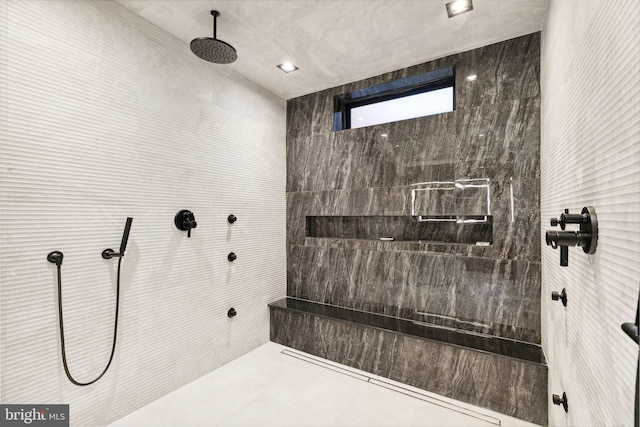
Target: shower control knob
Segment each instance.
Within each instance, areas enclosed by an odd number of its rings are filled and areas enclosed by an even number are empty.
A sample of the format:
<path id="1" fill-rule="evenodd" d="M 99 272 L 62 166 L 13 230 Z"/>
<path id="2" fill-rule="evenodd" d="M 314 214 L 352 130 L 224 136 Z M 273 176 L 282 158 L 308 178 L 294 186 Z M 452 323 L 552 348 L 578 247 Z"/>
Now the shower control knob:
<path id="1" fill-rule="evenodd" d="M 230 224 L 232 224 L 236 222 L 237 221 L 237 217 L 235 215 L 231 214 L 232 215 L 229 215 L 227 219 Z"/>
<path id="2" fill-rule="evenodd" d="M 181 210 L 175 215 L 174 220 L 175 225 L 178 229 L 183 231 L 187 231 L 187 237 L 191 237 L 191 230 L 197 227 L 197 223 L 194 216 L 193 212 L 186 210 Z"/>
<path id="3" fill-rule="evenodd" d="M 574 246 L 582 247 L 584 253 L 591 254 L 595 253 L 597 245 L 598 227 L 597 217 L 594 207 L 588 206 L 583 208 L 580 214 L 570 214 L 569 209 L 565 209 L 559 218 L 551 218 L 549 223 L 553 226 L 560 226 L 562 231 L 550 230 L 546 231 L 545 236 L 546 244 L 550 246 L 554 249 L 560 248 L 560 266 L 568 266 L 568 248 Z M 579 225 L 579 230 L 565 231 L 566 224 L 575 224 Z"/>
<path id="4" fill-rule="evenodd" d="M 227 259 L 228 257 L 228 261 L 232 262 L 237 259 L 237 255 L 233 252 L 231 252 L 230 254 L 229 252 Z"/>
<path id="5" fill-rule="evenodd" d="M 234 308 L 230 308 L 227 313 L 228 317 L 231 318 L 235 317 L 237 314 L 236 310 Z"/>
<path id="6" fill-rule="evenodd" d="M 568 413 L 568 402 L 566 394 L 564 391 L 561 398 L 559 395 L 553 394 L 552 397 L 553 403 L 556 405 L 562 405 L 566 413 L 567 411 Z"/>
<path id="7" fill-rule="evenodd" d="M 565 209 L 564 212 L 560 215 L 560 219 L 556 218 L 551 218 L 550 221 L 551 226 L 556 226 L 560 225 L 561 229 L 565 230 L 567 224 L 578 224 L 587 223 L 590 221 L 589 214 L 584 211 L 580 214 L 570 214 L 569 209 Z"/>

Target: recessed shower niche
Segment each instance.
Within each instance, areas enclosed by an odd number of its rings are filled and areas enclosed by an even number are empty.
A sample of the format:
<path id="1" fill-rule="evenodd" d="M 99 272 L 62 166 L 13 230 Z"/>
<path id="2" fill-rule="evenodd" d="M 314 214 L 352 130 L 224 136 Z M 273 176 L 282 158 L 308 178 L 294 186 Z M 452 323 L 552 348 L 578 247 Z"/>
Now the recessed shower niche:
<path id="1" fill-rule="evenodd" d="M 493 243 L 493 219 L 490 208 L 490 178 L 466 179 L 444 182 L 429 182 L 412 184 L 410 190 L 409 215 L 373 215 L 359 216 L 355 215 L 333 216 L 306 216 L 306 237 L 395 241 L 404 241 L 488 246 Z"/>

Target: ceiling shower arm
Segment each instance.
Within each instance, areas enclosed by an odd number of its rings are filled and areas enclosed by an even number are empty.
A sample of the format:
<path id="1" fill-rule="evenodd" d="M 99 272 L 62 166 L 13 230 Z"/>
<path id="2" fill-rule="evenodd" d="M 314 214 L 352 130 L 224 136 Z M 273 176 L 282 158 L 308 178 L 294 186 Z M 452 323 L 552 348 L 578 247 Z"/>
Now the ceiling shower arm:
<path id="1" fill-rule="evenodd" d="M 211 14 L 214 18 L 213 25 L 213 39 L 217 39 L 217 17 L 221 14 L 217 11 L 212 9 Z"/>

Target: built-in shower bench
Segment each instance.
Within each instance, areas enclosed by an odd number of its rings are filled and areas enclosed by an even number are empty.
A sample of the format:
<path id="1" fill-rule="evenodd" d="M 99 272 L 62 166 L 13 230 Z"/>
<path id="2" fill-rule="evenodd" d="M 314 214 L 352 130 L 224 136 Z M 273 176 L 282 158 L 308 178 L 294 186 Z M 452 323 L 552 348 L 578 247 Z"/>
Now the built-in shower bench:
<path id="1" fill-rule="evenodd" d="M 547 425 L 547 365 L 540 345 L 405 319 L 291 298 L 285 298 L 270 304 L 271 341 L 330 360 L 462 401 L 542 425 Z"/>

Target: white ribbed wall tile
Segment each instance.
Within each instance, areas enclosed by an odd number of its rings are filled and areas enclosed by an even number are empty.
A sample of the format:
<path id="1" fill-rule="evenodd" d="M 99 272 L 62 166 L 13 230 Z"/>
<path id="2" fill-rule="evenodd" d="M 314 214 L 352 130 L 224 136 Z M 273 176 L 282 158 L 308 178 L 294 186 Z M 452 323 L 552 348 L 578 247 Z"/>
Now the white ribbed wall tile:
<path id="1" fill-rule="evenodd" d="M 253 349 L 269 339 L 268 302 L 285 296 L 285 102 L 221 66 L 200 60 L 181 42 L 111 1 L 14 1 L 0 1 L 0 176 L 1 318 L 2 322 L 1 399 L 3 403 L 70 403 L 72 425 L 103 425 Z M 63 282 L 66 339 L 71 372 L 82 382 L 99 374 L 109 358 L 112 331 L 117 260 L 103 261 L 99 254 L 107 247 L 118 248 L 126 217 L 134 217 L 127 253 L 123 261 L 118 345 L 111 370 L 97 384 L 80 388 L 67 381 L 62 366 L 58 333 L 55 267 L 45 259 L 51 250 L 64 251 Z M 173 217 L 181 208 L 194 211 L 198 225 L 189 239 L 174 227 Z M 226 311 L 235 306 L 239 316 L 228 320 Z M 232 226 L 225 220 L 231 212 L 240 219 Z M 233 250 L 239 259 L 230 264 L 225 257 Z"/>
<path id="2" fill-rule="evenodd" d="M 542 279 L 543 345 L 549 362 L 550 394 L 567 392 L 570 410 L 567 416 L 559 406 L 550 405 L 550 426 L 620 426 L 633 424 L 634 394 L 638 348 L 620 329 L 621 323 L 634 321 L 640 284 L 640 44 L 640 4 L 635 0 L 604 2 L 597 0 L 551 0 L 543 33 L 541 63 L 542 113 L 541 146 L 541 211 L 543 240 L 551 217 L 556 217 L 567 207 L 575 214 L 588 204 L 596 208 L 599 224 L 599 240 L 596 254 L 586 255 L 578 248 L 569 248 L 569 267 L 559 267 L 559 252 L 542 244 Z M 551 292 L 567 288 L 569 302 L 566 308 L 550 299 Z"/>

